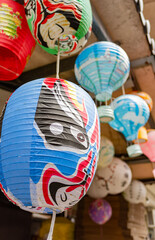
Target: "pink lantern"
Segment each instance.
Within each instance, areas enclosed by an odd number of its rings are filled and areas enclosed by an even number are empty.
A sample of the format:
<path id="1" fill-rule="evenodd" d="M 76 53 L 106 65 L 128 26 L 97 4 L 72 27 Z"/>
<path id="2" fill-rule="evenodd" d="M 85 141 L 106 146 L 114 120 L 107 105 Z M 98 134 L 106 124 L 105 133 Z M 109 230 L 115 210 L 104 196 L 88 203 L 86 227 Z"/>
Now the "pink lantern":
<path id="1" fill-rule="evenodd" d="M 144 143 L 140 143 L 140 146 L 143 153 L 144 154 L 148 157 L 151 162 L 155 162 L 155 129 L 150 129 L 152 130 L 148 130 L 148 141 Z"/>
<path id="2" fill-rule="evenodd" d="M 104 224 L 105 223 L 111 218 L 112 214 L 112 210 L 111 206 L 106 200 L 102 199 L 98 199 L 94 201 L 90 204 L 89 211 L 89 215 L 92 220 L 96 223 L 100 225 Z"/>

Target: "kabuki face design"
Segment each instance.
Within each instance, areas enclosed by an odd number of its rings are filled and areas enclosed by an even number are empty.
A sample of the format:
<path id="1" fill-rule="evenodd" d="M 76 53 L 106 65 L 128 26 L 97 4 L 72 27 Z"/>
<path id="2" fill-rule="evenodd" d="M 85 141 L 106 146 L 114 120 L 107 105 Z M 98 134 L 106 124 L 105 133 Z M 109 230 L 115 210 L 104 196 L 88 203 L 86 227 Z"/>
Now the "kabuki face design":
<path id="1" fill-rule="evenodd" d="M 78 39 L 76 39 L 75 34 L 79 26 L 82 15 L 82 10 L 81 6 L 78 2 L 70 0 L 45 0 L 47 1 L 39 0 L 25 0 L 25 9 L 28 22 L 31 21 L 31 26 L 34 37 L 38 42 L 38 43 L 47 48 L 54 49 L 58 44 L 58 38 L 60 38 L 60 47 L 63 51 L 64 47 L 67 51 L 72 51 L 76 49 Z"/>
<path id="2" fill-rule="evenodd" d="M 82 104 L 77 102 L 76 98 L 73 93 L 75 89 L 73 85 L 68 83 L 64 80 L 55 79 L 52 83 L 45 79 L 42 87 L 36 111 L 34 126 L 40 137 L 42 138 L 45 148 L 52 151 L 57 151 L 59 156 L 59 152 L 64 152 L 62 159 L 66 168 L 73 168 L 75 165 L 74 159 L 77 159 L 77 165 L 71 174 L 63 174 L 57 166 L 59 162 L 55 164 L 51 162 L 49 156 L 49 163 L 45 165 L 39 181 L 36 185 L 37 199 L 39 206 L 50 208 L 60 211 L 72 206 L 80 200 L 86 192 L 93 177 L 96 165 L 96 159 L 99 148 L 99 141 L 98 118 L 95 116 L 89 131 L 87 129 L 89 119 L 84 100 Z M 65 162 L 65 154 L 71 153 L 72 159 L 70 159 L 70 167 Z M 82 106 L 81 111 L 78 105 Z"/>
<path id="3" fill-rule="evenodd" d="M 67 96 L 61 83 L 58 79 L 54 84 L 53 88 L 51 90 L 47 85 L 43 85 L 42 88 L 35 116 L 35 120 L 36 124 L 35 126 L 40 136 L 44 139 L 44 143 L 47 148 L 53 150 L 62 150 L 75 152 L 80 153 L 78 152 L 84 153 L 88 151 L 89 147 L 89 140 L 86 131 L 85 127 L 84 122 L 80 114 Z M 48 95 L 48 99 L 45 103 L 44 101 L 47 97 Z M 46 126 L 43 125 L 43 122 L 46 122 Z"/>

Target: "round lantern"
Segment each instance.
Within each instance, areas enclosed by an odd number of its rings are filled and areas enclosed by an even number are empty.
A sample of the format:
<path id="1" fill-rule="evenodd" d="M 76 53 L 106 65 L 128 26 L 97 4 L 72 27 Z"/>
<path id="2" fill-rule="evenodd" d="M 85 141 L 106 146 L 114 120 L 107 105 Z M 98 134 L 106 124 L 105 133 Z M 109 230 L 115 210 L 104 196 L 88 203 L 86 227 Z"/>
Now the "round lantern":
<path id="1" fill-rule="evenodd" d="M 35 46 L 35 41 L 29 29 L 25 15 L 24 7 L 20 4 L 14 1 L 10 0 L 2 0 L 0 3 L 0 80 L 4 80 L 3 81 L 16 79 L 23 71 L 27 62 L 28 61 Z"/>
<path id="2" fill-rule="evenodd" d="M 149 130 L 148 131 L 148 141 L 144 143 L 141 143 L 140 146 L 143 153 L 144 154 L 148 157 L 151 162 L 155 162 L 155 130 L 153 129 Z"/>
<path id="3" fill-rule="evenodd" d="M 128 142 L 132 141 L 137 138 L 138 132 L 141 126 L 145 125 L 148 119 L 150 114 L 149 109 L 147 105 L 144 100 L 137 96 L 128 94 L 120 96 L 113 101 L 111 105 L 114 111 L 115 120 L 114 120 L 109 123 L 112 128 L 122 133 L 125 137 L 127 141 Z M 138 144 L 134 144 L 127 147 L 127 151 L 129 156 L 132 157 L 138 156 L 138 155 L 142 154 L 140 147 Z"/>
<path id="4" fill-rule="evenodd" d="M 129 94 L 133 94 L 138 96 L 142 98 L 147 104 L 149 108 L 150 111 L 150 113 L 153 107 L 153 103 L 152 99 L 149 94 L 145 93 L 146 92 L 137 91 L 133 91 Z M 147 135 L 147 131 L 145 127 L 141 127 L 138 132 L 137 140 L 136 138 L 134 141 L 134 143 L 142 143 L 147 141 L 148 139 Z"/>
<path id="5" fill-rule="evenodd" d="M 105 167 L 110 164 L 113 159 L 115 151 L 114 148 L 113 144 L 108 138 L 101 136 L 101 141 L 100 145 L 99 158 L 98 162 L 97 167 Z"/>
<path id="6" fill-rule="evenodd" d="M 141 203 L 145 203 L 146 201 L 146 199 L 147 191 L 145 186 L 141 181 L 137 180 L 133 180 L 129 186 L 123 193 L 124 198 L 129 202 L 135 204 Z"/>
<path id="7" fill-rule="evenodd" d="M 105 197 L 108 193 L 111 194 L 118 194 L 124 191 L 129 185 L 131 181 L 132 177 L 131 169 L 129 167 L 126 163 L 118 158 L 113 158 L 113 160 L 107 167 L 103 168 L 97 168 L 97 170 L 93 181 L 88 192 L 88 195 L 94 198 L 101 198 Z M 99 187 L 100 185 L 100 189 Z"/>
<path id="8" fill-rule="evenodd" d="M 88 196 L 95 199 L 103 198 L 107 196 L 108 194 L 109 193 L 105 183 L 104 178 L 95 174 L 95 175 L 89 189 L 87 193 Z"/>
<path id="9" fill-rule="evenodd" d="M 73 83 L 60 79 L 46 78 L 32 81 L 23 85 L 12 94 L 7 104 L 3 120 L 1 140 L 1 167 L 3 175 L 0 176 L 3 191 L 11 201 L 15 203 L 23 209 L 47 213 L 54 211 L 61 212 L 77 203 L 86 193 L 94 174 L 96 166 L 96 161 L 100 144 L 100 140 L 99 121 L 95 104 L 89 95 L 82 89 Z"/>
<path id="10" fill-rule="evenodd" d="M 92 220 L 96 223 L 100 225 L 102 225 L 106 223 L 111 218 L 112 214 L 112 209 L 110 203 L 103 199 L 98 199 L 94 201 L 90 204 L 89 211 L 89 215 Z"/>
<path id="11" fill-rule="evenodd" d="M 124 84 L 127 79 L 129 74 L 130 66 L 129 60 L 127 55 L 123 49 L 117 45 L 111 42 L 98 42 L 89 46 L 82 51 L 77 58 L 75 64 L 75 75 L 77 80 L 81 85 L 83 87 L 87 90 L 95 94 L 97 100 L 106 103 L 112 96 L 112 92 L 116 90 Z M 99 116 L 101 122 L 107 122 L 113 119 L 113 112 L 110 106 L 106 105 L 107 106 L 100 106 L 98 109 Z"/>
<path id="12" fill-rule="evenodd" d="M 132 91 L 130 94 L 136 95 L 140 97 L 146 102 L 148 106 L 150 111 L 151 111 L 153 107 L 153 103 L 152 99 L 148 93 L 139 91 Z"/>
<path id="13" fill-rule="evenodd" d="M 91 6 L 89 0 L 73 0 L 69 1 L 65 0 L 60 1 L 50 0 L 43 1 L 41 0 L 24 0 L 25 6 L 26 15 L 30 29 L 33 35 L 37 42 L 43 49 L 49 53 L 54 54 L 58 54 L 59 50 L 61 55 L 69 55 L 77 52 L 81 50 L 81 49 L 86 43 L 90 35 L 91 31 L 92 19 L 92 15 Z"/>

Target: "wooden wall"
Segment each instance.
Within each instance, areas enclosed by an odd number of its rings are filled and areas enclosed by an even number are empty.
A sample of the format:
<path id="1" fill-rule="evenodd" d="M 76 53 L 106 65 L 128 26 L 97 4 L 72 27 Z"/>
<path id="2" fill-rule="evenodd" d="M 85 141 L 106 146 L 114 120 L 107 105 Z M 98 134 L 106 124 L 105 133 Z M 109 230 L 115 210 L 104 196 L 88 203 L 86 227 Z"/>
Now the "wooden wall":
<path id="1" fill-rule="evenodd" d="M 79 203 L 78 206 L 76 225 L 75 234 L 75 240 L 111 240 L 109 239 L 116 240 L 123 240 L 132 239 L 132 238 L 128 236 L 130 235 L 128 230 L 126 228 L 128 205 L 122 198 L 120 195 L 110 196 L 106 197 L 105 199 L 111 204 L 112 208 L 113 214 L 111 218 L 108 222 L 101 226 L 93 222 L 90 218 L 88 214 L 89 205 L 94 200 L 92 199 L 86 195 Z"/>

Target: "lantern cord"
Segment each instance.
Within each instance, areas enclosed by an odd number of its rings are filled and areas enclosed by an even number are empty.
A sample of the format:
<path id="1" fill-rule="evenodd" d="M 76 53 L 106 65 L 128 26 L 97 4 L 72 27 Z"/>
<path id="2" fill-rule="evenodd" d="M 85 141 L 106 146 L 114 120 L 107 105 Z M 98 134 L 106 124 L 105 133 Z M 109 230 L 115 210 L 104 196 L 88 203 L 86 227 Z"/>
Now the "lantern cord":
<path id="1" fill-rule="evenodd" d="M 60 46 L 59 42 L 60 44 L 60 40 L 58 37 L 58 50 L 57 57 L 56 70 L 56 78 L 59 79 L 59 75 L 60 63 Z"/>
<path id="2" fill-rule="evenodd" d="M 100 239 L 103 240 L 104 238 L 103 231 L 103 227 L 104 226 L 100 225 Z"/>
<path id="3" fill-rule="evenodd" d="M 53 211 L 53 216 L 52 217 L 50 229 L 47 240 L 52 240 L 53 233 L 54 227 L 56 216 L 56 211 Z"/>
<path id="4" fill-rule="evenodd" d="M 123 84 L 122 86 L 122 92 L 124 96 L 125 94 L 125 89 Z"/>

